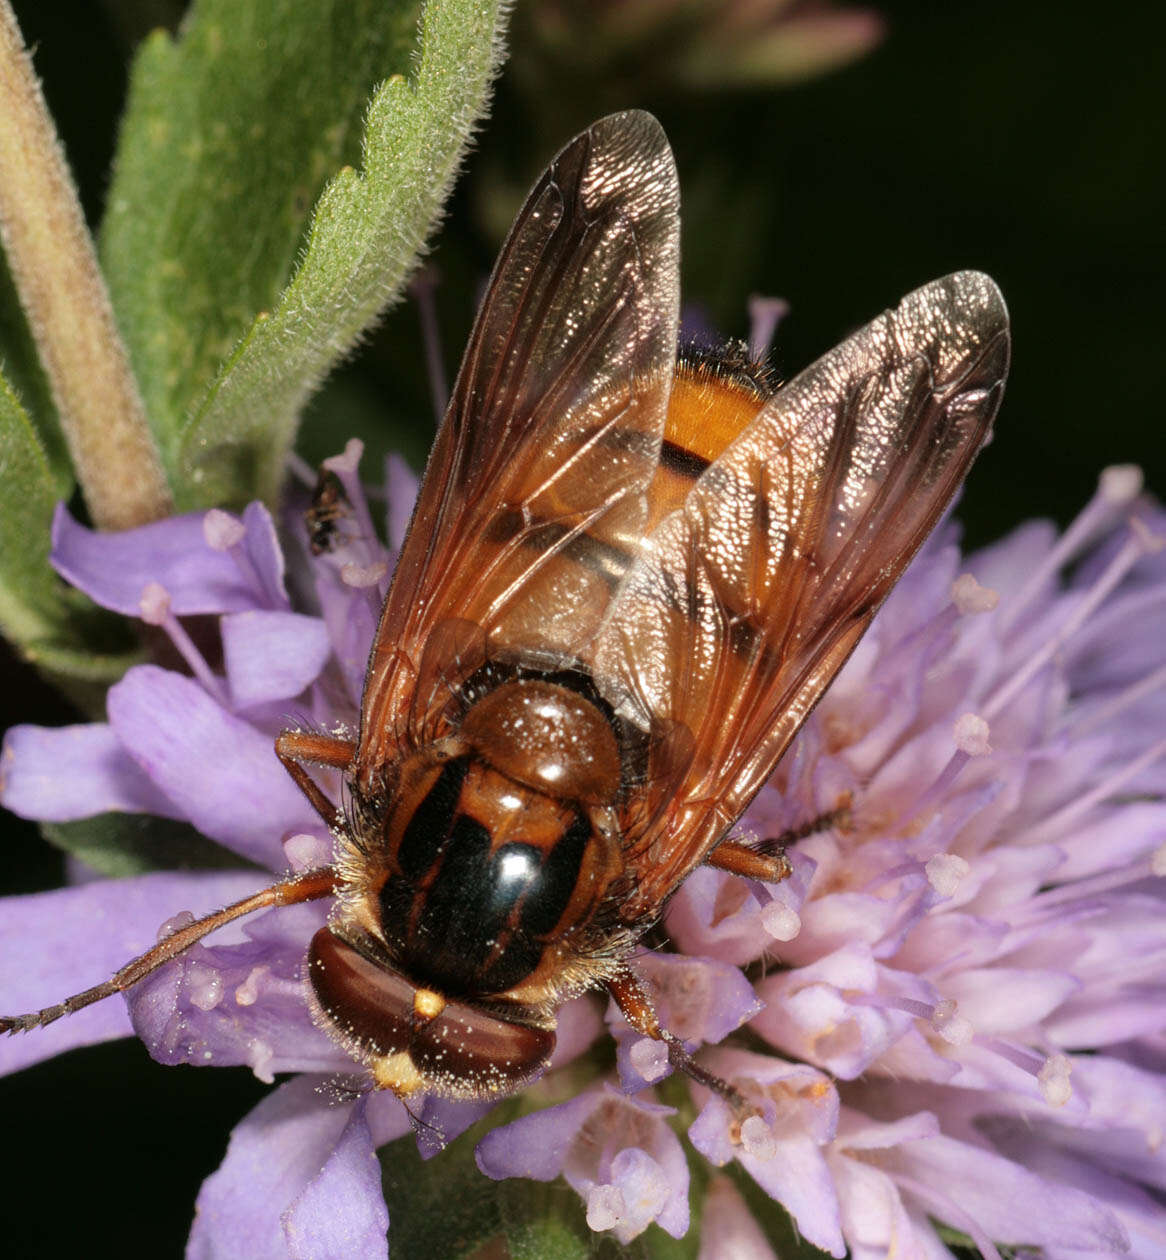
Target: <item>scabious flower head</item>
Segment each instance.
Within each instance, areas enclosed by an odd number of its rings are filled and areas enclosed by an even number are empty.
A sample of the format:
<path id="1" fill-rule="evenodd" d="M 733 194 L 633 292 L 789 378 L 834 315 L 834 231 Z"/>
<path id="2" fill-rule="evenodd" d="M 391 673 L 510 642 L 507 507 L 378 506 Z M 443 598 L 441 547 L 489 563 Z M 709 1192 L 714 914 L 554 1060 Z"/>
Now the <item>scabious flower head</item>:
<path id="1" fill-rule="evenodd" d="M 668 1057 L 609 1010 L 607 1039 L 594 997 L 564 1007 L 553 1069 L 517 1119 L 489 1130 L 476 1149 L 485 1177 L 564 1178 L 581 1197 L 589 1224 L 627 1243 L 653 1224 L 683 1236 L 699 1186 L 701 1257 L 775 1255 L 740 1193 L 748 1179 L 789 1212 L 800 1235 L 835 1257 L 946 1256 L 954 1239 L 995 1257 L 1001 1244 L 1053 1257 L 1125 1252 L 1148 1259 L 1166 1250 L 1160 1198 L 1166 1189 L 1166 913 L 1166 744 L 1165 521 L 1128 468 L 1105 473 L 1096 497 L 1065 535 L 1033 522 L 986 551 L 961 558 L 950 524 L 929 541 L 741 824 L 742 834 L 797 834 L 789 881 L 765 888 L 702 867 L 668 909 L 669 945 L 634 960 L 668 1027 L 754 1105 L 744 1118 L 704 1086 L 668 1079 Z M 52 547 L 57 570 L 101 604 L 156 625 L 186 662 L 185 672 L 142 664 L 109 691 L 106 724 L 10 731 L 0 766 L 2 803 L 26 817 L 62 821 L 118 810 L 183 819 L 254 866 L 249 870 L 157 873 L 7 900 L 0 916 L 0 1009 L 31 1010 L 105 978 L 185 913 L 202 913 L 269 883 L 269 874 L 328 862 L 333 840 L 273 757 L 273 736 L 290 722 L 349 731 L 356 720 L 367 652 L 416 486 L 400 462 L 388 465 L 388 549 L 378 543 L 351 446 L 330 463 L 352 508 L 337 524 L 334 549 L 313 556 L 294 515 L 281 536 L 264 507 L 179 518 L 120 535 L 93 535 L 59 512 Z M 309 1016 L 302 961 L 328 906 L 316 902 L 262 913 L 208 939 L 127 993 L 0 1047 L 0 1067 L 10 1071 L 72 1046 L 137 1033 L 163 1063 L 248 1064 L 263 1079 L 294 1072 L 237 1125 L 223 1163 L 201 1189 L 189 1254 L 312 1255 L 385 1256 L 387 1219 L 375 1150 L 410 1131 L 411 1118 L 393 1096 L 329 1089 L 355 1069 Z M 488 1106 L 428 1102 L 415 1120 L 426 1156 L 474 1122 Z M 178 618 L 215 615 L 222 656 L 208 661 Z M 578 1078 L 584 1085 L 558 1106 L 536 1106 Z M 11 943 L 36 938 L 33 958 Z"/>

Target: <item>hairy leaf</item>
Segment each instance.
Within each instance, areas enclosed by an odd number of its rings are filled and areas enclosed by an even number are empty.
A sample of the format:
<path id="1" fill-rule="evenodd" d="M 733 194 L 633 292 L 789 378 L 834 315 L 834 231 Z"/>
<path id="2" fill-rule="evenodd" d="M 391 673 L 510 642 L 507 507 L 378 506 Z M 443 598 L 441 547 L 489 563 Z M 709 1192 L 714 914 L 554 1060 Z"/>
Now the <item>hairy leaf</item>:
<path id="1" fill-rule="evenodd" d="M 470 131 L 485 102 L 498 54 L 504 0 L 430 0 L 419 55 L 415 48 L 419 3 L 387 4 L 382 0 L 261 0 L 243 7 L 226 0 L 196 0 L 177 40 L 160 33 L 145 42 L 135 65 L 101 249 L 116 308 L 181 508 L 273 496 L 302 404 L 319 380 L 401 286 L 448 188 Z M 360 136 L 370 95 L 362 157 Z M 361 175 L 343 166 L 362 160 Z"/>
<path id="2" fill-rule="evenodd" d="M 6 379 L 0 375 L 0 630 L 26 658 L 61 680 L 106 684 L 116 679 L 133 660 L 136 648 L 124 621 L 95 607 L 86 597 L 66 587 L 49 565 L 50 533 L 53 510 L 64 490 L 62 473 L 54 473 L 27 412 Z M 84 686 L 75 698 L 86 703 L 90 694 Z"/>
<path id="3" fill-rule="evenodd" d="M 60 583 L 48 565 L 49 531 L 53 510 L 62 488 L 51 472 L 46 454 L 28 415 L 8 381 L 0 375 L 0 484 L 4 493 L 0 510 L 0 628 L 9 639 L 22 647 L 32 641 L 53 635 L 66 614 Z"/>

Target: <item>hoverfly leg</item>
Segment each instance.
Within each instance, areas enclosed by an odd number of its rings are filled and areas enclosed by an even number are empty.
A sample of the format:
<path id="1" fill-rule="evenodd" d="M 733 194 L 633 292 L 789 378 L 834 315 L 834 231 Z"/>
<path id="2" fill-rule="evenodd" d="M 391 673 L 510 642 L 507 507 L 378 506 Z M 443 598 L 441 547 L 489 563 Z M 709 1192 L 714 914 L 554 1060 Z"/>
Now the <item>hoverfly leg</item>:
<path id="1" fill-rule="evenodd" d="M 305 764 L 315 764 L 342 770 L 350 768 L 357 747 L 350 741 L 315 732 L 282 731 L 275 741 L 275 752 L 284 767 L 318 814 L 332 831 L 344 830 L 345 818 L 342 810 L 333 803 L 309 775 Z"/>
<path id="2" fill-rule="evenodd" d="M 743 877 L 775 884 L 790 876 L 792 869 L 785 851 L 797 842 L 817 833 L 836 828 L 846 829 L 851 823 L 850 797 L 847 793 L 838 807 L 774 836 L 749 844 L 732 840 L 723 840 L 706 860 L 709 865 Z"/>
<path id="3" fill-rule="evenodd" d="M 755 1108 L 735 1086 L 701 1066 L 687 1050 L 681 1040 L 661 1026 L 651 1001 L 638 978 L 631 972 L 625 970 L 606 982 L 606 986 L 609 993 L 630 1025 L 643 1035 L 662 1042 L 666 1045 L 671 1066 L 726 1100 L 740 1116 L 754 1113 Z"/>
<path id="4" fill-rule="evenodd" d="M 792 868 L 785 854 L 783 845 L 770 850 L 768 841 L 764 841 L 759 845 L 751 845 L 729 839 L 721 842 L 706 860 L 708 865 L 742 877 L 776 884 L 792 875 Z"/>
<path id="5" fill-rule="evenodd" d="M 840 804 L 834 809 L 823 813 L 793 828 L 789 828 L 777 836 L 764 839 L 752 847 L 755 852 L 775 854 L 779 854 L 792 845 L 815 834 L 832 829 L 847 830 L 851 825 L 851 800 L 849 792 L 843 794 Z"/>
<path id="6" fill-rule="evenodd" d="M 16 1016 L 0 1016 L 0 1033 L 15 1033 L 46 1025 L 58 1019 L 129 988 L 218 928 L 236 919 L 261 909 L 299 903 L 328 896 L 335 891 L 337 877 L 332 867 L 325 867 L 308 871 L 277 883 L 176 930 L 122 968 L 109 980 L 38 1011 Z"/>

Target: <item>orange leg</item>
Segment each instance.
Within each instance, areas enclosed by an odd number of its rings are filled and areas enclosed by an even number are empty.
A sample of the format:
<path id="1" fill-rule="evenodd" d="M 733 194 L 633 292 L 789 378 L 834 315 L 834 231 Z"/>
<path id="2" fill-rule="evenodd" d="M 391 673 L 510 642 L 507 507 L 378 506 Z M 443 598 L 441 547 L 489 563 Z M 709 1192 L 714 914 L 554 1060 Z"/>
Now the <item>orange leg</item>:
<path id="1" fill-rule="evenodd" d="M 651 1001 L 637 977 L 629 970 L 624 970 L 608 981 L 605 987 L 630 1025 L 643 1035 L 662 1042 L 667 1046 L 669 1060 L 674 1068 L 724 1098 L 741 1114 L 751 1114 L 754 1109 L 740 1092 L 730 1083 L 701 1067 L 687 1051 L 681 1041 L 661 1026 Z"/>
<path id="2" fill-rule="evenodd" d="M 764 839 L 754 845 L 732 840 L 723 840 L 706 859 L 707 864 L 736 875 L 775 884 L 789 877 L 793 871 L 784 850 L 798 841 L 818 832 L 836 827 L 847 827 L 850 819 L 850 804 L 848 794 L 842 805 L 778 836 Z"/>
<path id="3" fill-rule="evenodd" d="M 218 928 L 238 918 L 264 908 L 294 904 L 328 896 L 335 890 L 337 877 L 332 867 L 315 869 L 279 882 L 175 931 L 146 952 L 123 967 L 109 980 L 39 1011 L 17 1016 L 0 1017 L 0 1033 L 26 1031 L 51 1023 L 57 1019 L 129 988 Z"/>
<path id="4" fill-rule="evenodd" d="M 736 875 L 769 883 L 777 883 L 789 877 L 793 870 L 783 851 L 768 853 L 762 848 L 731 840 L 724 840 L 717 846 L 706 860 L 709 865 Z"/>
<path id="5" fill-rule="evenodd" d="M 332 831 L 343 830 L 345 823 L 343 812 L 329 799 L 307 772 L 304 764 L 315 764 L 346 771 L 351 765 L 356 753 L 356 745 L 350 741 L 311 732 L 284 731 L 276 738 L 275 751 L 282 764 L 318 814 Z"/>

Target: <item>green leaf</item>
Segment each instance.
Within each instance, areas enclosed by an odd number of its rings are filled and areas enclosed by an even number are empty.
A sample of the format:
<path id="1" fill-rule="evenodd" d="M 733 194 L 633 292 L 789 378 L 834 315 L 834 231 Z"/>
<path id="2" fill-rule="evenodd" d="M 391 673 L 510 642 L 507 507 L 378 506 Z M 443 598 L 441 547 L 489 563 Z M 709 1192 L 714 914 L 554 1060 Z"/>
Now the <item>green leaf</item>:
<path id="1" fill-rule="evenodd" d="M 223 370 L 183 437 L 183 473 L 193 484 L 188 499 L 201 504 L 236 499 L 243 492 L 274 498 L 302 405 L 332 365 L 348 351 L 385 306 L 398 297 L 451 186 L 471 132 L 483 110 L 500 60 L 508 0 L 429 0 L 422 22 L 418 60 L 409 78 L 393 77 L 377 91 L 369 105 L 360 173 L 348 167 L 329 184 L 316 207 L 304 256 L 293 280 L 270 316 L 260 315 Z"/>
<path id="2" fill-rule="evenodd" d="M 50 523 L 59 492 L 40 441 L 27 414 L 7 380 L 0 375 L 0 476 L 3 492 L 0 511 L 0 627 L 10 640 L 21 647 L 34 640 L 52 636 L 66 614 L 60 583 L 48 565 Z"/>
<path id="3" fill-rule="evenodd" d="M 364 0 L 197 0 L 176 41 L 161 33 L 145 41 L 135 66 L 101 247 L 116 309 L 181 508 L 273 495 L 301 405 L 329 368 L 400 288 L 450 183 L 498 61 L 505 0 L 431 0 L 412 83 L 377 90 L 368 119 L 361 176 L 347 169 L 333 180 L 313 214 L 312 204 L 336 169 L 358 160 L 365 104 L 379 82 L 410 70 L 420 4 Z"/>
<path id="4" fill-rule="evenodd" d="M 68 590 L 49 564 L 52 513 L 63 492 L 59 476 L 55 475 L 30 418 L 5 377 L 0 374 L 0 631 L 26 658 L 60 680 L 107 684 L 120 677 L 137 653 L 125 620 L 97 608 L 84 595 Z M 85 687 L 76 697 L 86 704 L 90 693 Z"/>
<path id="5" fill-rule="evenodd" d="M 480 1122 L 430 1160 L 423 1161 L 411 1136 L 399 1139 L 380 1149 L 382 1184 L 389 1213 L 389 1247 L 394 1260 L 433 1260 L 434 1256 L 454 1260 L 471 1255 L 501 1234 L 502 1220 L 497 1186 L 477 1170 L 473 1150 L 487 1124 Z M 513 1099 L 495 1110 L 510 1117 L 514 1112 Z M 499 1122 L 494 1112 L 490 1114 L 490 1124 Z"/>
<path id="6" fill-rule="evenodd" d="M 208 839 L 187 823 L 145 815 L 108 813 L 70 823 L 41 823 L 41 829 L 49 843 L 81 859 L 104 876 L 124 877 L 160 870 L 248 869 L 250 865 Z"/>
<path id="7" fill-rule="evenodd" d="M 291 274 L 314 201 L 336 167 L 357 157 L 364 104 L 377 83 L 406 67 L 420 4 L 364 0 L 195 0 L 176 39 L 161 30 L 143 42 L 134 64 L 101 241 L 104 269 L 152 423 L 172 474 L 180 428 L 258 311 L 274 304 Z"/>
<path id="8" fill-rule="evenodd" d="M 126 670 L 143 659 L 143 651 L 135 641 L 129 623 L 119 616 L 97 610 L 85 597 L 75 602 L 85 604 L 72 613 L 68 623 L 58 628 L 59 638 L 34 639 L 23 645 L 25 657 L 44 672 L 61 680 L 71 680 L 83 684 L 93 684 L 98 688 L 97 699 L 101 701 L 105 688 L 120 679 Z M 93 705 L 87 701 L 80 706 L 89 712 Z M 99 716 L 102 706 L 99 702 L 93 716 Z M 73 636 L 73 641 L 65 641 L 64 635 Z M 66 592 L 66 596 L 75 596 L 77 592 Z M 79 698 L 66 688 L 73 699 Z"/>

